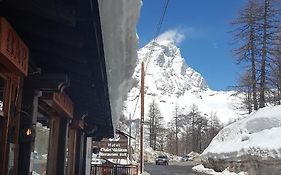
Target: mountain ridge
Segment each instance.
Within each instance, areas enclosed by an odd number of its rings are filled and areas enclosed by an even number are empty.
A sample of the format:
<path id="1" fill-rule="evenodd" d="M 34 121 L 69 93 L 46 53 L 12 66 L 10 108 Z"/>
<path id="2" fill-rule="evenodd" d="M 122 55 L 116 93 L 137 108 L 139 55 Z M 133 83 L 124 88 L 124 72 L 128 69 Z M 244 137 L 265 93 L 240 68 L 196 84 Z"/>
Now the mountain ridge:
<path id="1" fill-rule="evenodd" d="M 196 104 L 202 113 L 207 116 L 216 113 L 218 117 L 223 123 L 227 123 L 229 119 L 236 118 L 240 115 L 233 109 L 233 101 L 238 100 L 232 95 L 236 92 L 230 91 L 214 91 L 209 88 L 203 76 L 185 63 L 185 59 L 181 56 L 180 49 L 176 46 L 176 42 L 171 39 L 154 42 L 152 41 L 138 51 L 138 59 L 136 68 L 132 78 L 133 78 L 135 82 L 128 94 L 123 112 L 126 117 L 133 113 L 139 95 L 140 83 L 140 70 L 141 62 L 143 61 L 147 63 L 149 61 L 145 76 L 145 113 L 147 114 L 149 104 L 155 99 L 159 107 L 161 113 L 167 123 L 172 117 L 172 112 L 175 106 L 179 106 L 182 113 L 187 112 L 192 105 Z M 137 117 L 139 113 L 139 107 L 137 107 L 136 113 Z M 138 101 L 138 106 L 140 105 Z"/>

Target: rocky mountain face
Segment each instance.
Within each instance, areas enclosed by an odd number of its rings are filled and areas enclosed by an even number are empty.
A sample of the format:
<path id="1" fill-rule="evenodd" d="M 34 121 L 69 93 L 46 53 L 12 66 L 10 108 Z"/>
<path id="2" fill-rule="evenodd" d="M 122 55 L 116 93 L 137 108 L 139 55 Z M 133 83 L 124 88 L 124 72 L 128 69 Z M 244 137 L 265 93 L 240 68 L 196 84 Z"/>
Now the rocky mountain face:
<path id="1" fill-rule="evenodd" d="M 125 102 L 123 111 L 124 115 L 128 117 L 131 114 L 135 113 L 133 117 L 137 119 L 140 115 L 140 100 L 138 100 L 140 88 L 141 62 L 144 61 L 145 65 L 145 110 L 146 116 L 149 109 L 149 105 L 154 99 L 159 107 L 162 115 L 168 122 L 173 116 L 173 112 L 176 106 L 178 106 L 181 113 L 187 112 L 193 104 L 197 105 L 202 114 L 207 116 L 212 114 L 216 114 L 222 122 L 226 123 L 231 118 L 237 118 L 238 115 L 233 108 L 233 101 L 237 101 L 236 97 L 232 96 L 233 92 L 219 92 L 211 90 L 208 86 L 205 80 L 200 73 L 197 72 L 186 64 L 185 60 L 181 55 L 180 50 L 176 45 L 174 40 L 162 40 L 155 43 L 151 42 L 147 45 L 138 51 L 138 59 L 134 74 L 133 75 L 134 82 Z M 138 105 L 135 111 L 135 108 L 137 101 L 138 101 Z"/>

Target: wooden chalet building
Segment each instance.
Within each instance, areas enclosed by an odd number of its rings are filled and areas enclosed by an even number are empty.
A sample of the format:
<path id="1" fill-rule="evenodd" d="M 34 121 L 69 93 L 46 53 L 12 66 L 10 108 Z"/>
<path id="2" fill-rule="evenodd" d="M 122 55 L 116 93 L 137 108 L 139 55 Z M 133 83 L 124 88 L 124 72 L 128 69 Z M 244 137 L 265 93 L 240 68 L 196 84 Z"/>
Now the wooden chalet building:
<path id="1" fill-rule="evenodd" d="M 0 175 L 28 175 L 32 174 L 65 175 L 77 175 L 84 174 L 85 158 L 85 138 L 89 136 L 96 140 L 113 137 L 114 133 L 109 99 L 107 78 L 99 11 L 97 0 L 60 0 L 56 1 L 42 0 L 1 0 L 0 5 Z"/>

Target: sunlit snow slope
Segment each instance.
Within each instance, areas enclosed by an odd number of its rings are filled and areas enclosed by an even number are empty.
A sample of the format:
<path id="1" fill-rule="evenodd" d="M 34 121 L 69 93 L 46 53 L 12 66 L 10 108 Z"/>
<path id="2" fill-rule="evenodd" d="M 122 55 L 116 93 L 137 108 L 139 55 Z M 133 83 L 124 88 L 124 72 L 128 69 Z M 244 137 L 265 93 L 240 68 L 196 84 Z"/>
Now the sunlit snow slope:
<path id="1" fill-rule="evenodd" d="M 176 46 L 177 40 L 177 35 L 175 32 L 173 36 L 167 38 L 159 36 L 161 37 L 153 46 L 152 42 L 142 48 L 138 52 L 138 59 L 133 78 L 135 81 L 133 87 L 128 94 L 123 113 L 128 117 L 130 113 L 133 114 L 140 90 L 140 73 L 141 61 L 144 61 L 146 65 L 149 62 L 145 78 L 145 114 L 147 115 L 149 109 L 148 106 L 154 98 L 159 107 L 162 115 L 167 122 L 172 118 L 175 107 L 177 105 L 182 113 L 186 113 L 190 108 L 192 104 L 196 104 L 203 115 L 209 115 L 212 113 L 216 113 L 220 120 L 224 123 L 228 122 L 230 118 L 238 118 L 238 112 L 235 112 L 233 106 L 233 102 L 239 100 L 232 96 L 233 92 L 214 91 L 209 88 L 204 78 L 197 72 L 186 64 L 185 59 L 181 57 L 180 49 Z M 140 101 L 139 99 L 134 118 L 138 118 L 140 115 Z M 152 47 L 153 51 L 150 55 L 151 49 Z"/>
<path id="2" fill-rule="evenodd" d="M 281 106 L 277 106 L 273 107 L 267 107 L 259 110 L 253 113 L 247 117 L 226 127 L 218 133 L 218 135 L 213 139 L 208 148 L 201 155 L 203 159 L 211 158 L 216 159 L 232 159 L 234 158 L 242 160 L 241 157 L 246 155 L 251 156 L 265 160 L 270 159 L 281 158 Z"/>

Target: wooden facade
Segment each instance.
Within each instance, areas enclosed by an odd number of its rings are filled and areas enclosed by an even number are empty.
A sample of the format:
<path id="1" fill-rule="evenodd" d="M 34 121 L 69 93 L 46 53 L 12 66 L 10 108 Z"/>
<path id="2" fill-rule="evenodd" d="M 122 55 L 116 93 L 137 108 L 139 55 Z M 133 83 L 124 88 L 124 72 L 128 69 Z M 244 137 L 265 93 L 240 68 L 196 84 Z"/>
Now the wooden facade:
<path id="1" fill-rule="evenodd" d="M 84 175 L 85 149 L 85 142 L 87 135 L 96 140 L 112 137 L 113 131 L 107 85 L 105 65 L 98 6 L 97 0 L 88 1 L 70 0 L 49 1 L 45 0 L 37 1 L 5 0 L 0 2 L 0 136 L 0 175 L 29 175 L 35 172 L 39 174 L 58 175 Z M 41 143 L 47 144 L 42 147 Z"/>
<path id="2" fill-rule="evenodd" d="M 18 72 L 16 73 L 22 74 L 26 76 L 28 72 L 28 65 L 29 51 L 26 45 L 25 44 L 6 20 L 5 18 L 1 17 L 0 18 L 0 62 L 8 68 L 13 72 Z"/>
<path id="3" fill-rule="evenodd" d="M 21 93 L 20 88 L 21 82 L 20 77 L 10 72 L 4 72 L 0 71 L 0 79 L 4 82 L 3 101 L 3 112 L 0 118 L 0 152 L 4 154 L 0 154 L 0 160 L 4 162 L 0 162 L 0 174 L 7 174 L 8 170 L 13 171 L 17 171 L 16 166 L 17 168 L 18 161 L 16 161 L 17 157 L 18 150 L 18 146 L 19 134 L 18 136 L 19 128 L 19 121 L 20 99 Z M 9 155 L 12 151 L 14 155 Z M 12 166 L 9 166 L 9 162 L 10 164 Z"/>
<path id="4" fill-rule="evenodd" d="M 13 29 L 3 17 L 1 17 L 0 20 L 0 68 L 1 94 L 2 98 L 1 100 L 2 104 L 2 108 L 0 120 L 0 152 L 2 153 L 0 156 L 1 163 L 0 164 L 0 174 L 6 174 L 9 172 L 17 172 L 18 156 L 19 149 L 18 145 L 19 139 L 19 135 L 21 100 L 22 75 L 26 75 L 27 71 L 28 57 L 28 50 L 26 46 Z"/>

